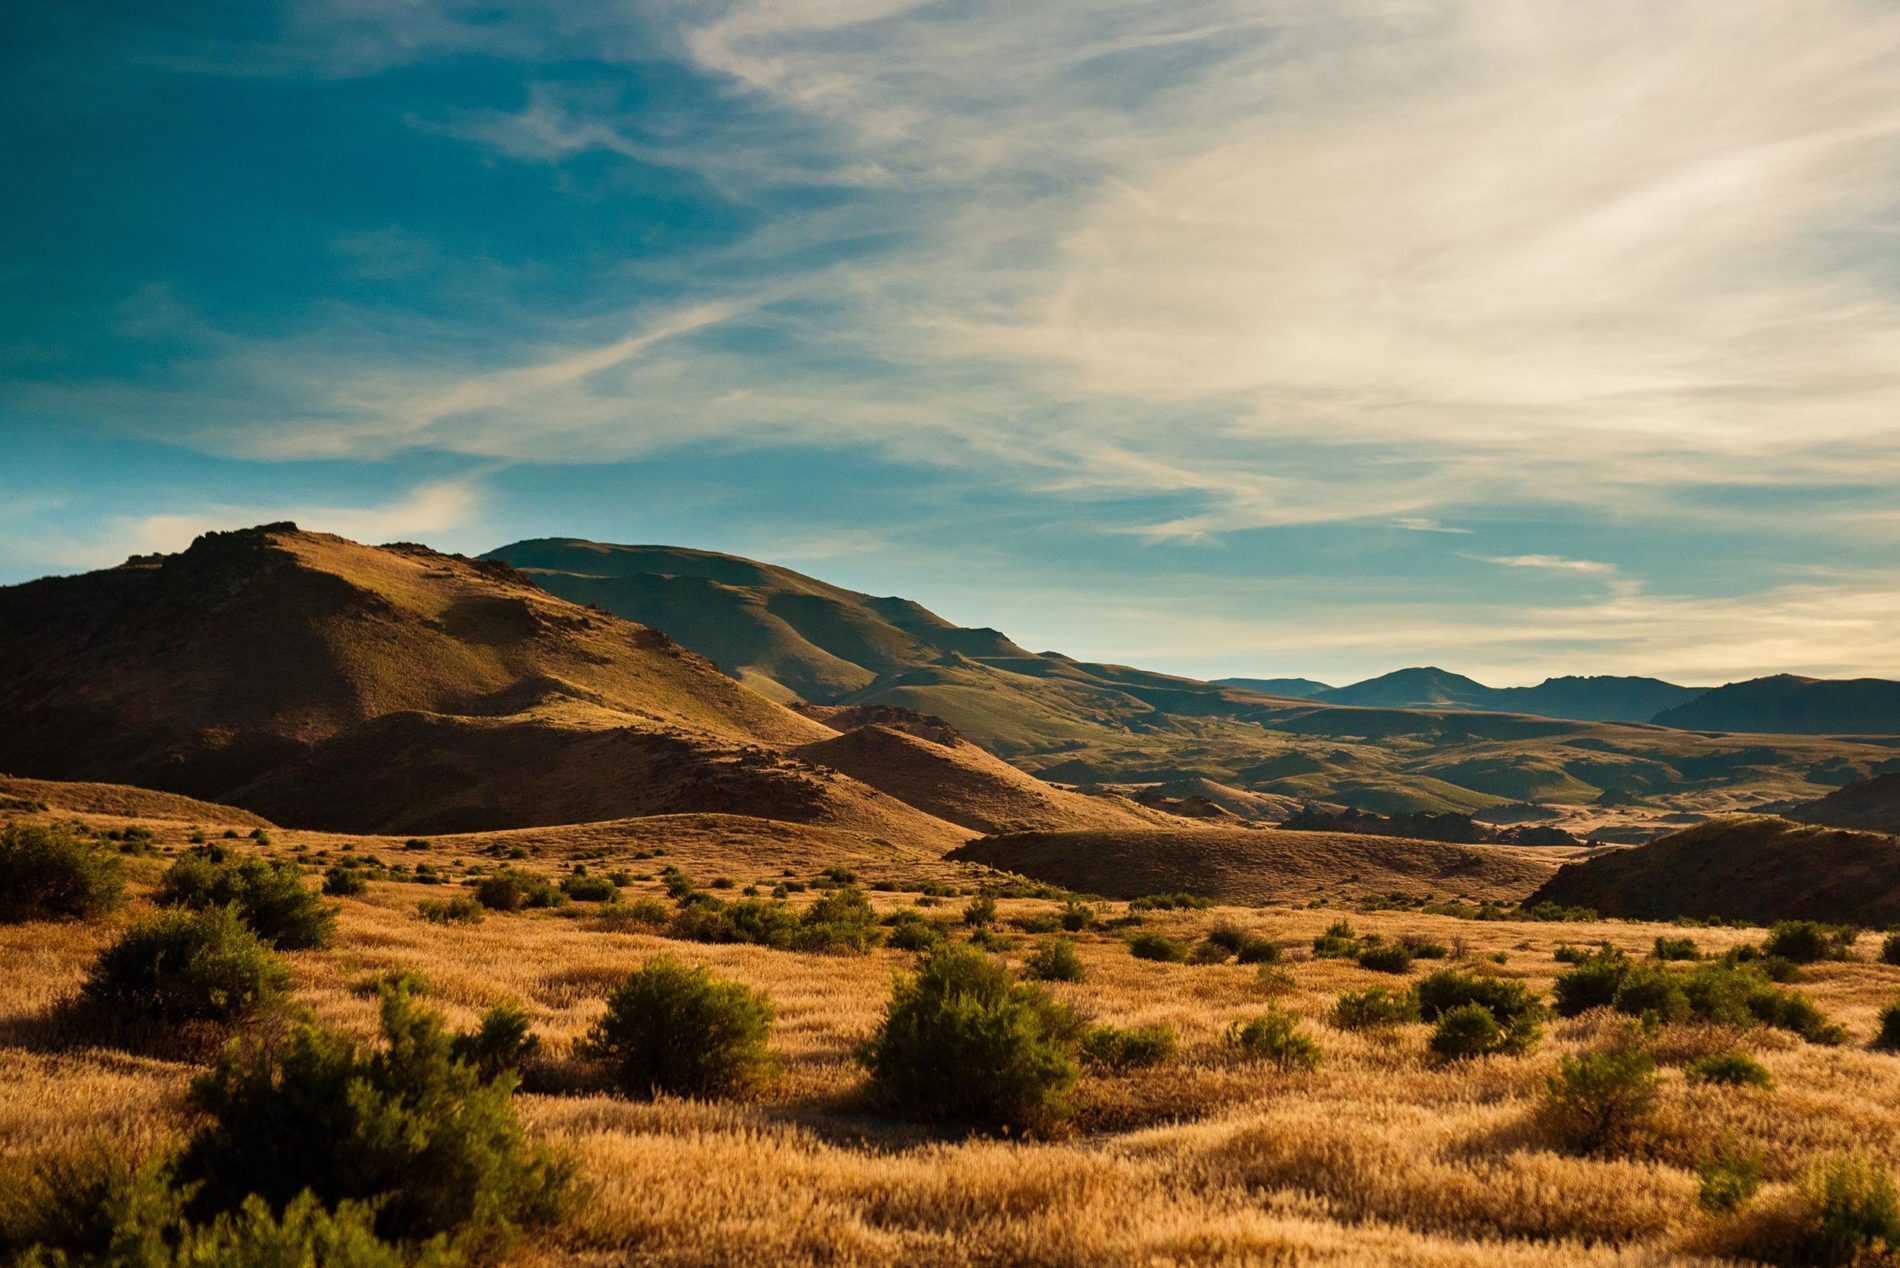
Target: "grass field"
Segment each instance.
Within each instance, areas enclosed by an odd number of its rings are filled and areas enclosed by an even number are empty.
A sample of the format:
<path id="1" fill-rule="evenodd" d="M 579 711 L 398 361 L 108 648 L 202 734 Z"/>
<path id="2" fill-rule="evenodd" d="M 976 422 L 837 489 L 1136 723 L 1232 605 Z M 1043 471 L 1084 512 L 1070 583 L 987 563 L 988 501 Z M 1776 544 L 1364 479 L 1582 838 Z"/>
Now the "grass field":
<path id="1" fill-rule="evenodd" d="M 1306 947 L 1343 913 L 1298 905 L 1147 912 L 1141 929 L 1191 941 L 1224 922 L 1288 948 L 1277 967 L 1137 960 L 1118 929 L 1074 933 L 1087 980 L 1049 988 L 1103 1023 L 1172 1025 L 1181 1045 L 1172 1062 L 1126 1074 L 1085 1076 L 1074 1118 L 1038 1138 L 956 1137 L 901 1123 L 869 1104 L 854 1050 L 873 1030 L 909 952 L 827 955 L 672 941 L 654 932 L 603 930 L 591 902 L 447 927 L 418 919 L 416 902 L 451 892 L 446 886 L 378 880 L 363 897 L 340 899 L 338 935 L 328 949 L 290 953 L 297 999 L 325 1022 L 370 1036 L 377 1006 L 365 979 L 398 965 L 425 975 L 434 1004 L 463 1026 L 499 1000 L 527 1006 L 557 1086 L 567 1050 L 599 1016 L 606 991 L 655 952 L 667 951 L 770 993 L 783 1074 L 743 1102 L 641 1101 L 578 1092 L 520 1094 L 531 1133 L 577 1159 L 587 1195 L 563 1225 L 517 1250 L 517 1263 L 1014 1263 L 1385 1262 L 1431 1264 L 1633 1263 L 1778 1254 L 1801 1217 L 1800 1177 L 1836 1154 L 1900 1166 L 1900 1059 L 1867 1048 L 1880 1010 L 1900 993 L 1900 969 L 1878 963 L 1876 939 L 1862 938 L 1859 961 L 1805 966 L 1797 986 L 1851 1034 L 1844 1046 L 1818 1047 L 1778 1031 L 1665 1025 L 1646 1040 L 1662 1066 L 1660 1105 L 1641 1137 L 1612 1157 L 1574 1157 L 1558 1149 L 1536 1113 L 1546 1081 L 1562 1057 L 1604 1045 L 1618 1025 L 1601 1014 L 1551 1022 L 1533 1053 L 1444 1065 L 1429 1057 L 1422 1023 L 1377 1033 L 1336 1030 L 1326 1019 L 1339 994 L 1405 981 L 1343 959 L 1311 959 Z M 35 1021 L 76 989 L 94 953 L 147 903 L 141 896 L 108 921 L 0 926 L 0 1144 L 7 1176 L 101 1141 L 133 1157 L 159 1150 L 190 1127 L 183 1096 L 197 1066 L 62 1041 Z M 527 853 L 511 865 L 561 875 L 574 858 L 635 873 L 627 898 L 663 894 L 656 872 L 673 863 L 701 882 L 774 883 L 789 869 L 808 882 L 824 862 L 786 846 L 743 869 L 744 839 L 726 825 L 678 825 L 657 858 L 653 833 L 611 825 L 527 834 L 451 838 L 408 852 L 396 841 L 275 831 L 268 846 L 234 841 L 237 850 L 300 855 L 429 862 L 448 874 L 495 862 L 477 847 Z M 1761 939 L 1761 931 L 1635 924 L 1468 920 L 1403 911 L 1343 912 L 1359 931 L 1439 941 L 1457 962 L 1549 992 L 1558 945 L 1606 941 L 1642 956 L 1657 936 L 1692 936 L 1706 953 Z M 1229 1024 L 1272 1005 L 1298 1011 L 1324 1055 L 1319 1069 L 1295 1074 L 1241 1059 L 1225 1036 Z M 973 887 L 978 870 L 867 845 L 846 861 L 864 883 L 903 886 L 869 895 L 881 913 L 918 903 L 917 885 Z M 1709 1214 L 1698 1203 L 1697 1165 L 1722 1148 L 1758 1155 L 1767 1184 L 1738 1211 Z M 1696 1054 L 1741 1046 L 1772 1072 L 1774 1091 L 1689 1085 L 1679 1067 Z M 1051 899 L 1002 898 L 996 927 L 1014 964 L 1044 940 L 1011 927 L 1061 910 Z M 135 894 L 145 893 L 193 825 L 152 820 L 162 856 L 131 860 Z M 953 896 L 922 909 L 926 917 L 955 923 L 967 899 Z M 1126 903 L 1099 902 L 1103 918 L 1124 914 Z"/>

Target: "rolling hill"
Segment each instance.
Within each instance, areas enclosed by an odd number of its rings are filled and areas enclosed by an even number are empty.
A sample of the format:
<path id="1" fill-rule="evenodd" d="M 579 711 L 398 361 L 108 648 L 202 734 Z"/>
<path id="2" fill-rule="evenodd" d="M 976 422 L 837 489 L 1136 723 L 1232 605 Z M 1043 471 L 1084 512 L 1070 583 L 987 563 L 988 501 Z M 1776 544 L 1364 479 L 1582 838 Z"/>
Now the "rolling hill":
<path id="1" fill-rule="evenodd" d="M 1724 685 L 1654 717 L 1659 724 L 1691 730 L 1790 734 L 1889 735 L 1900 732 L 1900 682 L 1881 679 L 1824 680 L 1786 674 Z"/>
<path id="2" fill-rule="evenodd" d="M 1797 806 L 1784 812 L 1788 818 L 1807 823 L 1895 834 L 1900 834 L 1900 772 L 1893 772 L 1851 784 L 1814 801 Z"/>
<path id="3" fill-rule="evenodd" d="M 1016 872 L 1044 882 L 1121 899 L 1180 891 L 1231 903 L 1293 903 L 1328 894 L 1336 898 L 1397 893 L 1445 899 L 1519 901 L 1554 875 L 1562 852 L 1505 846 L 1470 847 L 1385 837 L 1213 827 L 1192 829 L 1021 833 L 985 837 L 958 848 L 948 857 Z"/>
<path id="4" fill-rule="evenodd" d="M 1900 837 L 1800 824 L 1772 816 L 1724 817 L 1637 847 L 1606 852 L 1583 862 L 1567 864 L 1528 900 L 1594 908 L 1604 915 L 1630 919 L 1723 918 L 1765 922 L 1787 919 L 1809 919 L 1883 927 L 1900 921 Z"/>

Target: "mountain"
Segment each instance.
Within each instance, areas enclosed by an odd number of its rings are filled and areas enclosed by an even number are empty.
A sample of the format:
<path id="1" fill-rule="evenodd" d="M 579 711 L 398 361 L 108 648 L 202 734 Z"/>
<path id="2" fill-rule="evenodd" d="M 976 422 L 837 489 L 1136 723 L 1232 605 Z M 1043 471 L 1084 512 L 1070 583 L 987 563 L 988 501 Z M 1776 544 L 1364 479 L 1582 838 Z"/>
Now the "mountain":
<path id="1" fill-rule="evenodd" d="M 1226 678 L 1213 680 L 1213 685 L 1235 687 L 1264 694 L 1289 698 L 1310 698 L 1333 689 L 1329 684 L 1305 678 L 1293 677 L 1264 679 L 1248 678 Z"/>
<path id="2" fill-rule="evenodd" d="M 1770 816 L 1724 817 L 1634 848 L 1609 851 L 1583 862 L 1565 865 L 1527 901 L 1527 906 L 1545 902 L 1593 908 L 1605 916 L 1630 919 L 1723 918 L 1766 923 L 1786 919 L 1809 919 L 1882 928 L 1900 920 L 1900 837 L 1801 824 Z"/>
<path id="3" fill-rule="evenodd" d="M 1440 669 L 1415 670 L 1298 699 L 1285 679 L 1214 683 L 1024 649 L 994 629 L 963 629 L 906 599 L 866 595 L 774 565 L 698 550 L 543 539 L 501 547 L 486 558 L 507 562 L 551 592 L 661 629 L 743 681 L 814 716 L 841 710 L 839 728 L 915 714 L 935 716 L 971 743 L 1044 780 L 1080 785 L 1161 786 L 1200 780 L 1289 804 L 1319 799 L 1381 814 L 1477 814 L 1525 802 L 1567 807 L 1562 825 L 1586 833 L 1682 812 L 1714 814 L 1815 797 L 1883 768 L 1896 754 L 1888 743 L 1817 738 L 1710 737 L 1615 720 L 1648 717 L 1662 701 L 1685 699 L 1695 691 L 1645 678 L 1554 679 L 1536 688 L 1498 690 Z M 1218 798 L 1204 804 L 1163 792 L 1153 798 L 1172 813 L 1218 813 Z M 1603 715 L 1612 720 L 1534 717 L 1532 709 Z"/>
<path id="4" fill-rule="evenodd" d="M 1819 799 L 1795 807 L 1784 812 L 1788 818 L 1812 824 L 1900 834 L 1900 771 L 1884 774 L 1848 785 Z"/>
<path id="5" fill-rule="evenodd" d="M 1603 676 L 1552 678 L 1532 687 L 1491 688 L 1473 679 L 1434 667 L 1401 670 L 1351 685 L 1312 693 L 1311 698 L 1344 705 L 1399 708 L 1454 708 L 1509 712 L 1582 721 L 1646 722 L 1663 710 L 1685 704 L 1701 695 L 1701 689 L 1684 687 L 1652 678 Z"/>
<path id="6" fill-rule="evenodd" d="M 471 830 L 689 811 L 739 812 L 952 845 L 969 834 L 853 779 L 816 771 L 787 752 L 838 733 L 744 687 L 657 631 L 553 597 L 507 566 L 441 554 L 417 545 L 374 547 L 278 524 L 202 537 L 181 554 L 134 559 L 115 569 L 0 588 L 0 769 L 46 779 L 126 783 L 244 806 L 281 824 L 366 832 Z"/>
<path id="7" fill-rule="evenodd" d="M 1881 679 L 1826 680 L 1789 675 L 1778 675 L 1725 685 L 1654 716 L 1657 723 L 1689 730 L 1789 734 L 1900 735 L 1900 682 Z"/>

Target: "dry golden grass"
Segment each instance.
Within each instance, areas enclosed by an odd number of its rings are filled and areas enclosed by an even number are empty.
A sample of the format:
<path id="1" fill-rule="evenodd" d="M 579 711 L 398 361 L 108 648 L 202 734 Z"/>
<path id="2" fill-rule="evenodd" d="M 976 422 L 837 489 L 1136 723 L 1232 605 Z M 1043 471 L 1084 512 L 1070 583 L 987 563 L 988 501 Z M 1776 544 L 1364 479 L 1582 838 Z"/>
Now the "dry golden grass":
<path id="1" fill-rule="evenodd" d="M 1869 961 L 1811 967 L 1799 987 L 1855 1036 L 1850 1046 L 1825 1050 L 1767 1031 L 1715 1034 L 1684 1026 L 1656 1036 L 1665 1071 L 1658 1123 L 1631 1156 L 1604 1159 L 1564 1156 L 1539 1134 L 1534 1107 L 1558 1056 L 1605 1042 L 1608 1023 L 1594 1017 L 1553 1023 L 1535 1054 L 1443 1067 L 1427 1059 L 1423 1025 L 1381 1035 L 1335 1031 L 1324 1020 L 1338 994 L 1395 980 L 1303 949 L 1340 911 L 1276 906 L 1149 914 L 1147 927 L 1195 938 L 1223 920 L 1290 947 L 1277 988 L 1240 964 L 1185 966 L 1135 960 L 1113 930 L 1075 934 L 1088 980 L 1052 988 L 1105 1022 L 1173 1024 L 1182 1050 L 1167 1067 L 1084 1080 L 1080 1113 L 1060 1134 L 1037 1140 L 951 1139 L 894 1121 L 867 1106 L 852 1050 L 874 1027 L 906 953 L 828 956 L 669 941 L 649 932 L 600 932 L 584 904 L 446 928 L 417 918 L 416 901 L 452 892 L 441 886 L 376 881 L 363 898 L 344 900 L 334 946 L 290 955 L 298 1001 L 327 1023 L 369 1035 L 376 1010 L 364 979 L 397 965 L 421 971 L 450 1021 L 464 1026 L 497 1000 L 520 1000 L 556 1062 L 601 1012 L 606 989 L 653 952 L 668 951 L 771 993 L 784 1074 L 744 1104 L 636 1103 L 599 1095 L 522 1094 L 530 1130 L 579 1159 L 590 1194 L 566 1226 L 521 1252 L 521 1263 L 1164 1263 L 1645 1264 L 1739 1255 L 1762 1224 L 1784 1219 L 1792 1183 L 1808 1165 L 1842 1151 L 1900 1167 L 1900 1059 L 1866 1050 L 1879 1009 L 1900 993 L 1900 969 Z M 37 1158 L 103 1139 L 136 1156 L 188 1128 L 183 1096 L 194 1066 L 62 1044 L 32 1022 L 79 984 L 92 954 L 144 900 L 110 923 L 0 926 L 0 1181 Z M 442 839 L 413 854 L 396 841 L 276 831 L 270 853 L 372 854 L 386 861 L 492 864 L 487 847 L 539 849 L 511 865 L 558 873 L 575 857 L 648 877 L 671 861 L 698 878 L 770 883 L 788 866 L 808 881 L 836 847 L 866 881 L 974 883 L 976 871 L 843 836 L 758 837 L 749 863 L 740 821 L 693 818 Z M 1666 925 L 1471 922 L 1391 911 L 1347 913 L 1361 932 L 1429 935 L 1470 964 L 1549 991 L 1557 945 L 1605 940 L 1641 955 Z M 1288 1075 L 1233 1059 L 1223 1029 L 1272 1002 L 1299 1011 L 1326 1054 L 1318 1072 Z M 1741 1214 L 1713 1217 L 1697 1207 L 1694 1164 L 1723 1142 L 1761 1151 L 1770 1183 Z M 1689 1086 L 1675 1062 L 1739 1041 L 1773 1072 L 1772 1093 Z M 1058 910 L 1049 900 L 1003 899 L 1000 910 L 1018 960 L 1040 940 L 1010 930 L 1010 921 Z M 1759 938 L 1758 932 L 1688 930 L 1708 952 Z M 148 821 L 167 853 L 187 846 L 188 823 Z M 144 891 L 164 861 L 135 861 L 135 890 Z M 917 902 L 916 893 L 875 893 L 881 911 Z M 954 920 L 962 901 L 952 897 L 923 914 Z M 628 896 L 659 893 L 658 880 L 641 879 Z M 664 837 L 667 855 L 636 861 Z"/>

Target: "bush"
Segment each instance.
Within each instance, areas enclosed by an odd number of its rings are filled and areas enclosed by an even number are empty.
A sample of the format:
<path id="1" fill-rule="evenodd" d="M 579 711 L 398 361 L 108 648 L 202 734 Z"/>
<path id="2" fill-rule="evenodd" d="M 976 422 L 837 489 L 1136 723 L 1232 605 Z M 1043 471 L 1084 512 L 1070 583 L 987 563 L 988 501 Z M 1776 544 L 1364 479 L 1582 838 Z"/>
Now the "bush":
<path id="1" fill-rule="evenodd" d="M 66 825 L 25 826 L 9 823 L 0 829 L 0 925 L 35 920 L 80 919 L 101 916 L 123 902 L 122 861 L 103 846 L 84 838 Z"/>
<path id="2" fill-rule="evenodd" d="M 1206 935 L 1206 942 L 1222 949 L 1229 955 L 1236 955 L 1244 944 L 1249 940 L 1249 936 L 1237 926 L 1227 921 L 1223 921 L 1216 924 Z"/>
<path id="3" fill-rule="evenodd" d="M 253 1014 L 277 999 L 290 983 L 289 969 L 229 907 L 216 907 L 196 912 L 165 911 L 132 927 L 99 954 L 82 989 L 81 999 L 106 1023 L 174 1025 L 191 1022 L 229 1023 Z"/>
<path id="4" fill-rule="evenodd" d="M 897 1111 L 923 1119 L 995 1127 L 1037 1127 L 1057 1121 L 1069 1112 L 1068 1094 L 1078 1077 L 1074 1057 L 1080 1026 L 1073 1013 L 1050 1000 L 1039 988 L 1015 982 L 1001 965 L 966 945 L 948 944 L 928 954 L 915 977 L 899 977 L 879 1030 L 859 1053 L 875 1093 Z"/>
<path id="5" fill-rule="evenodd" d="M 334 897 L 347 897 L 360 896 L 368 891 L 368 880 L 362 870 L 335 864 L 326 870 L 322 893 Z"/>
<path id="6" fill-rule="evenodd" d="M 827 893 L 809 907 L 802 918 L 797 940 L 798 949 L 814 952 L 845 951 L 865 954 L 879 939 L 877 915 L 862 892 L 853 887 L 845 886 Z"/>
<path id="7" fill-rule="evenodd" d="M 1149 931 L 1135 935 L 1129 942 L 1131 952 L 1136 958 L 1153 961 L 1177 963 L 1185 963 L 1188 958 L 1189 950 L 1185 943 L 1169 938 L 1158 932 Z"/>
<path id="8" fill-rule="evenodd" d="M 1879 1015 L 1879 1028 L 1872 1046 L 1878 1049 L 1889 1051 L 1900 1051 L 1900 1001 L 1895 1001 L 1884 1008 Z"/>
<path id="9" fill-rule="evenodd" d="M 945 934 L 941 927 L 925 918 L 916 911 L 907 909 L 896 914 L 897 918 L 891 922 L 886 938 L 886 945 L 896 949 L 915 952 L 927 950 L 944 942 Z"/>
<path id="10" fill-rule="evenodd" d="M 1072 941 L 1066 938 L 1055 938 L 1046 943 L 1025 960 L 1025 968 L 1032 977 L 1045 981 L 1080 982 L 1084 980 L 1085 969 Z"/>
<path id="11" fill-rule="evenodd" d="M 1804 1176 L 1801 1193 L 1808 1211 L 1799 1254 L 1802 1262 L 1831 1265 L 1860 1262 L 1869 1251 L 1877 1262 L 1900 1245 L 1900 1198 L 1889 1175 L 1874 1165 L 1843 1156 Z"/>
<path id="12" fill-rule="evenodd" d="M 987 927 L 997 919 L 997 905 L 994 897 L 988 894 L 981 894 L 966 905 L 962 917 L 964 924 L 978 928 Z"/>
<path id="13" fill-rule="evenodd" d="M 1541 1033 L 1542 1006 L 1520 982 L 1501 978 L 1482 977 L 1446 968 L 1427 977 L 1414 988 L 1422 1020 L 1441 1023 L 1446 1015 L 1475 1005 L 1490 1014 L 1498 1032 L 1482 1051 L 1527 1052 L 1536 1045 Z M 1448 1028 L 1440 1026 L 1445 1047 L 1457 1048 L 1480 1035 L 1468 1017 L 1463 1017 Z M 1434 1033 L 1431 1049 L 1440 1055 L 1477 1056 L 1475 1051 L 1448 1052 L 1441 1049 L 1441 1034 Z"/>
<path id="14" fill-rule="evenodd" d="M 1765 1024 L 1792 1032 L 1810 1042 L 1826 1046 L 1835 1046 L 1845 1042 L 1846 1034 L 1842 1028 L 1832 1022 L 1805 996 L 1796 991 L 1762 985 L 1749 997 L 1748 1005 L 1755 1018 Z"/>
<path id="15" fill-rule="evenodd" d="M 504 1073 L 518 1077 L 524 1065 L 538 1054 L 541 1041 L 530 1031 L 530 1019 L 523 1006 L 512 1002 L 501 1002 L 485 1011 L 477 1030 L 454 1037 L 450 1050 L 453 1058 L 470 1066 L 485 1080 L 492 1081 Z"/>
<path id="16" fill-rule="evenodd" d="M 1674 1023 L 1687 1020 L 1693 1011 L 1681 977 L 1660 965 L 1642 965 L 1630 969 L 1624 976 L 1611 1004 L 1617 1012 L 1639 1019 L 1649 1025 Z"/>
<path id="17" fill-rule="evenodd" d="M 1883 941 L 1880 958 L 1882 962 L 1891 965 L 1900 965 L 1900 931 L 1888 933 Z"/>
<path id="18" fill-rule="evenodd" d="M 391 1240 L 422 1241 L 445 1234 L 462 1250 L 492 1249 L 508 1243 L 521 1227 L 553 1219 L 568 1183 L 569 1170 L 543 1150 L 529 1150 L 513 1109 L 511 1077 L 490 1080 L 457 1058 L 439 1016 L 417 1007 L 406 993 L 395 990 L 382 998 L 382 1050 L 363 1052 L 349 1037 L 315 1026 L 300 1027 L 280 1050 L 230 1051 L 193 1087 L 194 1104 L 212 1120 L 191 1139 L 178 1163 L 180 1180 L 202 1186 L 192 1200 L 194 1212 L 231 1211 L 253 1193 L 279 1209 L 307 1190 L 325 1205 L 359 1201 L 373 1208 L 376 1233 Z"/>
<path id="19" fill-rule="evenodd" d="M 509 868 L 505 868 L 480 879 L 475 888 L 475 898 L 484 908 L 512 913 L 527 908 L 546 908 L 564 905 L 568 897 L 542 876 Z"/>
<path id="20" fill-rule="evenodd" d="M 662 1093 L 699 1097 L 730 1095 L 745 1091 L 770 1075 L 776 1063 L 765 1042 L 775 1013 L 767 997 L 738 982 L 720 980 L 703 967 L 688 967 L 665 955 L 648 960 L 607 997 L 607 1011 L 581 1045 L 581 1055 L 606 1063 L 618 1088 L 629 1095 L 647 1099 Z"/>
<path id="21" fill-rule="evenodd" d="M 1330 1023 L 1337 1029 L 1351 1031 L 1382 1029 L 1417 1021 L 1419 1016 L 1416 1000 L 1410 992 L 1391 992 L 1381 988 L 1373 988 L 1363 992 L 1341 994 L 1329 1016 Z"/>
<path id="22" fill-rule="evenodd" d="M 1263 965 L 1277 963 L 1283 951 L 1278 944 L 1264 938 L 1250 937 L 1243 941 L 1236 954 L 1237 961 L 1241 964 L 1252 965 Z"/>
<path id="23" fill-rule="evenodd" d="M 1360 967 L 1373 971 L 1391 973 L 1408 973 L 1412 964 L 1412 954 L 1402 943 L 1380 943 L 1360 948 L 1356 959 Z"/>
<path id="24" fill-rule="evenodd" d="M 1445 959 L 1449 953 L 1448 946 L 1419 934 L 1406 934 L 1401 939 L 1402 943 L 1415 959 Z"/>
<path id="25" fill-rule="evenodd" d="M 1573 968 L 1558 976 L 1553 988 L 1554 1011 L 1562 1017 L 1573 1017 L 1595 1008 L 1610 1008 L 1632 965 L 1622 951 L 1605 946 L 1601 951 L 1580 953 L 1571 961 Z"/>
<path id="26" fill-rule="evenodd" d="M 1074 900 L 1069 900 L 1060 916 L 1060 922 L 1063 929 L 1070 932 L 1079 932 L 1088 928 L 1096 922 L 1097 914 L 1094 908 Z"/>
<path id="27" fill-rule="evenodd" d="M 1212 906 L 1212 899 L 1184 892 L 1140 896 L 1130 901 L 1128 907 L 1131 912 L 1155 910 L 1187 910 L 1204 909 Z"/>
<path id="28" fill-rule="evenodd" d="M 417 915 L 430 923 L 471 925 L 478 923 L 483 919 L 483 907 L 471 897 L 459 895 L 448 899 L 422 899 L 417 903 Z"/>
<path id="29" fill-rule="evenodd" d="M 1327 930 L 1313 939 L 1312 951 L 1315 958 L 1352 958 L 1359 952 L 1359 939 L 1349 921 L 1341 920 L 1329 926 Z"/>
<path id="30" fill-rule="evenodd" d="M 562 879 L 559 888 L 569 898 L 576 901 L 607 902 L 616 901 L 620 895 L 619 887 L 608 877 L 576 873 Z"/>
<path id="31" fill-rule="evenodd" d="M 1268 1061 L 1282 1072 L 1317 1069 L 1323 1059 L 1317 1042 L 1302 1030 L 1300 1015 L 1289 1011 L 1271 1007 L 1266 1013 L 1231 1024 L 1227 1032 L 1228 1042 L 1250 1059 Z"/>
<path id="32" fill-rule="evenodd" d="M 1092 1026 L 1082 1035 L 1081 1055 L 1091 1066 L 1114 1072 L 1163 1063 L 1174 1056 L 1178 1048 L 1178 1040 L 1172 1027 L 1159 1023 L 1135 1028 L 1122 1028 L 1105 1025 Z"/>
<path id="33" fill-rule="evenodd" d="M 336 914 L 303 884 L 301 869 L 290 861 L 253 858 L 227 862 L 213 854 L 195 854 L 180 859 L 165 873 L 154 899 L 162 905 L 204 910 L 212 907 L 233 906 L 245 923 L 278 949 L 305 949 L 327 945 L 333 930 Z"/>
<path id="34" fill-rule="evenodd" d="M 1446 1060 L 1462 1060 L 1511 1050 L 1505 1031 L 1490 1010 L 1477 1003 L 1468 1003 L 1451 1008 L 1440 1013 L 1428 1044 L 1429 1051 Z"/>
<path id="35" fill-rule="evenodd" d="M 1773 1085 L 1772 1077 L 1766 1067 L 1747 1053 L 1735 1050 L 1710 1054 L 1691 1061 L 1685 1066 L 1685 1077 L 1689 1083 L 1729 1086 L 1749 1086 L 1769 1090 Z"/>
<path id="36" fill-rule="evenodd" d="M 1652 951 L 1652 958 L 1663 961 L 1699 961 L 1702 957 L 1701 952 L 1694 940 L 1688 937 L 1680 937 L 1672 938 L 1659 936 L 1654 939 Z"/>
<path id="37" fill-rule="evenodd" d="M 1784 921 L 1774 925 L 1762 947 L 1765 954 L 1784 958 L 1797 964 L 1803 964 L 1826 960 L 1843 960 L 1851 958 L 1851 948 L 1856 936 L 1854 929 L 1811 921 Z"/>
<path id="38" fill-rule="evenodd" d="M 1696 1168 L 1699 1184 L 1698 1203 L 1705 1210 L 1717 1214 L 1733 1211 L 1748 1201 L 1757 1193 L 1763 1181 L 1763 1167 L 1760 1155 L 1743 1155 L 1730 1150 L 1725 1150 L 1697 1164 Z"/>
<path id="39" fill-rule="evenodd" d="M 1576 1153 L 1597 1154 L 1626 1149 L 1655 1112 L 1657 1085 L 1653 1058 L 1636 1047 L 1563 1057 L 1558 1072 L 1548 1078 L 1539 1117 L 1564 1147 Z"/>

